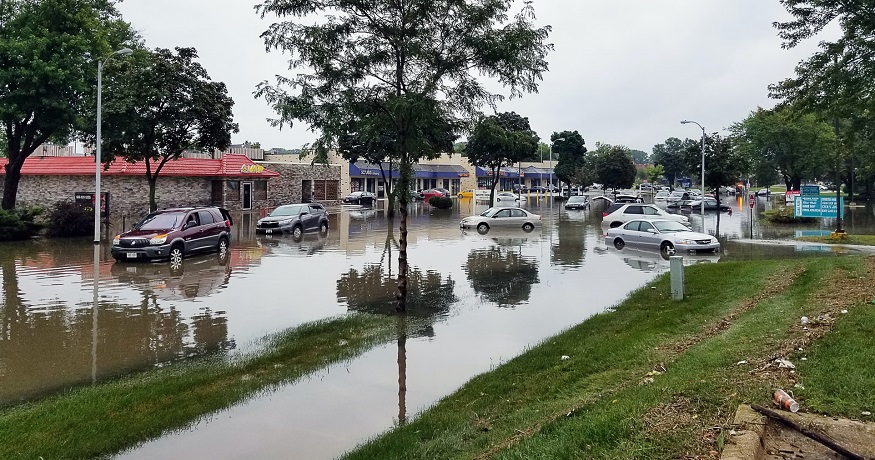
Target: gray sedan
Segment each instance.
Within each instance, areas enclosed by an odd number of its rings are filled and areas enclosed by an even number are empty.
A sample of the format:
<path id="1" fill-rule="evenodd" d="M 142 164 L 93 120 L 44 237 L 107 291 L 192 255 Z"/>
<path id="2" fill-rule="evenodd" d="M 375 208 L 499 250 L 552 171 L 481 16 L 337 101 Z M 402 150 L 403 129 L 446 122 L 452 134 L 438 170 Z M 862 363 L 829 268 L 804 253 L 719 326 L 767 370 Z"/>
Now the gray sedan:
<path id="1" fill-rule="evenodd" d="M 678 251 L 701 252 L 718 252 L 721 244 L 713 236 L 692 231 L 678 222 L 670 220 L 632 220 L 619 227 L 609 229 L 605 235 L 605 242 L 621 249 L 627 245 L 660 250 L 663 255 L 672 256 Z"/>
<path id="2" fill-rule="evenodd" d="M 512 207 L 492 207 L 477 215 L 463 218 L 460 222 L 460 229 L 477 229 L 478 233 L 485 234 L 493 227 L 516 228 L 520 228 L 526 232 L 531 232 L 536 226 L 541 224 L 541 216 L 520 208 Z"/>

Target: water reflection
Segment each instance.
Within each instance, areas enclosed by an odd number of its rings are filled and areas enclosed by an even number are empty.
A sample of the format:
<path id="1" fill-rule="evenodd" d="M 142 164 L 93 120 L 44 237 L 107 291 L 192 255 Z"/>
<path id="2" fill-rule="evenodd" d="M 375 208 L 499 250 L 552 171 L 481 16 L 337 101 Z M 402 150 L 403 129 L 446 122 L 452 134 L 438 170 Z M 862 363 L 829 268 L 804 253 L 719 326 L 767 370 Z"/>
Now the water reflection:
<path id="1" fill-rule="evenodd" d="M 536 259 L 523 256 L 518 249 L 500 244 L 486 249 L 479 249 L 473 250 L 468 254 L 464 269 L 473 289 L 485 299 L 502 307 L 519 305 L 528 301 L 533 285 L 539 282 L 538 264 Z"/>
<path id="2" fill-rule="evenodd" d="M 559 214 L 558 218 L 555 222 L 555 226 L 557 238 L 551 246 L 551 261 L 553 264 L 568 268 L 579 268 L 582 264 L 586 251 L 585 240 L 582 236 L 586 234 L 586 224 L 588 215 L 588 211 L 573 211 L 569 212 L 563 212 Z"/>
<path id="3" fill-rule="evenodd" d="M 668 270 L 670 266 L 670 258 L 659 251 L 649 251 L 636 248 L 626 247 L 620 250 L 608 245 L 594 248 L 594 252 L 601 254 L 613 254 L 622 260 L 628 266 L 636 270 L 647 272 L 661 273 Z M 715 263 L 719 261 L 722 256 L 718 253 L 704 253 L 702 254 L 684 254 L 680 255 L 683 259 L 683 265 L 687 266 L 702 263 Z"/>

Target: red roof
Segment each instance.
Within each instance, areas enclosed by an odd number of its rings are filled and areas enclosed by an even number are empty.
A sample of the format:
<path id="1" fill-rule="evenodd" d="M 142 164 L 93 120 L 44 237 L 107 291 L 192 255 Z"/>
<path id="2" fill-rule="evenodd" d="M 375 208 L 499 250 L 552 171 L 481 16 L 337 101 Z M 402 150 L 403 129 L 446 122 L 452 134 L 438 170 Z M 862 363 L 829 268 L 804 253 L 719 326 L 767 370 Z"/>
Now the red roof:
<path id="1" fill-rule="evenodd" d="M 234 154 L 226 154 L 220 159 L 182 158 L 168 162 L 161 170 L 159 176 L 196 177 L 233 177 L 237 178 L 272 177 L 278 177 L 279 173 L 265 169 L 244 155 Z M 21 173 L 23 175 L 95 175 L 95 160 L 94 156 L 41 157 L 32 155 L 25 160 Z M 130 176 L 143 176 L 146 172 L 145 162 L 129 163 L 117 159 L 106 170 L 102 170 L 101 175 Z M 5 174 L 5 166 L 9 160 L 5 158 L 0 158 L 0 175 Z M 152 166 L 153 173 L 156 165 L 153 161 Z"/>

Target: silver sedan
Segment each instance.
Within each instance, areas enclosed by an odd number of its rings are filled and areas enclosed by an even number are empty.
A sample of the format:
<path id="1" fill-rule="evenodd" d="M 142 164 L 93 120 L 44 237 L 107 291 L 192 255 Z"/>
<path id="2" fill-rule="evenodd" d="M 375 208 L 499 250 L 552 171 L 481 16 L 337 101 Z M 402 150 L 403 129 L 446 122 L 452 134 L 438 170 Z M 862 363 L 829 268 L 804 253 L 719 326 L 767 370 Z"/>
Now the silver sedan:
<path id="1" fill-rule="evenodd" d="M 605 235 L 605 244 L 611 244 L 620 250 L 627 245 L 659 250 L 665 255 L 669 256 L 673 255 L 678 251 L 701 252 L 717 252 L 720 248 L 720 244 L 717 239 L 710 235 L 691 231 L 685 226 L 673 220 L 644 220 L 636 219 L 628 222 L 616 228 L 609 229 Z"/>
<path id="2" fill-rule="evenodd" d="M 460 222 L 460 229 L 476 229 L 479 233 L 484 234 L 494 227 L 515 228 L 520 228 L 526 232 L 531 232 L 536 226 L 541 224 L 541 216 L 520 208 L 514 207 L 492 207 L 477 215 L 463 218 Z"/>

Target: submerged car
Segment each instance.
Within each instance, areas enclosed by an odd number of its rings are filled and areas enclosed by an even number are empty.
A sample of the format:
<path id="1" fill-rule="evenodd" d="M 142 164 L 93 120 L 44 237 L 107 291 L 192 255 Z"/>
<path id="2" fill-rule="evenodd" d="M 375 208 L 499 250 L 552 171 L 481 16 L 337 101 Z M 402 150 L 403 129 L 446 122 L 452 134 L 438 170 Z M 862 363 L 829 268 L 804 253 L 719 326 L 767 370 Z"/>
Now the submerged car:
<path id="1" fill-rule="evenodd" d="M 587 196 L 573 196 L 568 198 L 564 205 L 564 208 L 570 210 L 582 210 L 586 209 L 589 205 L 589 201 Z"/>
<path id="2" fill-rule="evenodd" d="M 115 236 L 112 241 L 111 254 L 117 261 L 129 261 L 163 259 L 169 259 L 172 268 L 181 267 L 183 258 L 188 255 L 203 252 L 217 252 L 221 255 L 228 250 L 232 221 L 229 213 L 224 209 L 216 207 L 199 207 L 195 208 L 176 208 L 157 211 L 150 213 L 128 231 Z"/>
<path id="3" fill-rule="evenodd" d="M 605 242 L 612 245 L 618 249 L 628 246 L 650 249 L 658 249 L 664 256 L 670 256 L 679 251 L 700 252 L 719 252 L 720 244 L 716 238 L 710 235 L 694 232 L 678 222 L 671 220 L 649 220 L 637 219 L 628 222 L 618 227 L 609 229 L 605 235 Z"/>
<path id="4" fill-rule="evenodd" d="M 348 204 L 371 205 L 375 202 L 377 198 L 375 194 L 370 192 L 364 191 L 356 191 L 344 197 L 343 202 Z"/>
<path id="5" fill-rule="evenodd" d="M 317 230 L 321 233 L 327 233 L 329 224 L 327 212 L 323 205 L 316 203 L 292 204 L 280 206 L 275 209 L 267 216 L 258 220 L 256 227 L 256 234 L 275 234 L 290 233 L 296 238 L 300 238 L 305 231 Z"/>
<path id="6" fill-rule="evenodd" d="M 603 224 L 612 228 L 617 227 L 626 222 L 636 219 L 659 220 L 674 220 L 686 226 L 690 225 L 688 217 L 682 215 L 669 213 L 654 205 L 650 204 L 628 204 L 616 203 L 609 206 L 603 213 Z"/>
<path id="7" fill-rule="evenodd" d="M 692 200 L 688 205 L 690 211 L 694 212 L 701 211 L 703 200 L 704 202 L 704 207 L 705 211 L 714 211 L 718 210 L 722 212 L 726 212 L 731 211 L 730 207 L 725 205 L 719 204 L 715 198 L 706 197 L 698 200 Z"/>
<path id="8" fill-rule="evenodd" d="M 520 228 L 526 232 L 531 232 L 537 226 L 541 224 L 541 216 L 520 208 L 514 207 L 492 207 L 477 215 L 463 218 L 460 222 L 460 229 L 475 229 L 482 234 L 487 233 L 490 229 L 495 227 L 514 228 Z"/>

